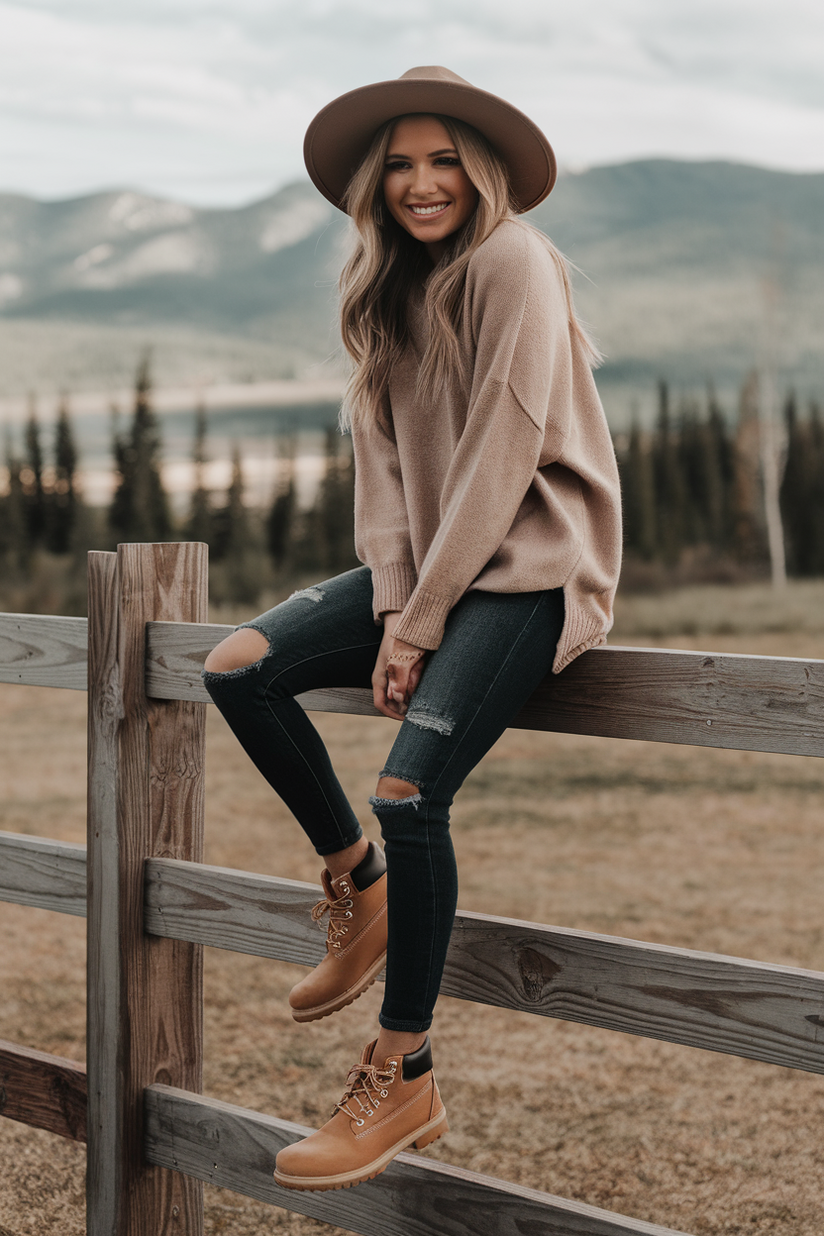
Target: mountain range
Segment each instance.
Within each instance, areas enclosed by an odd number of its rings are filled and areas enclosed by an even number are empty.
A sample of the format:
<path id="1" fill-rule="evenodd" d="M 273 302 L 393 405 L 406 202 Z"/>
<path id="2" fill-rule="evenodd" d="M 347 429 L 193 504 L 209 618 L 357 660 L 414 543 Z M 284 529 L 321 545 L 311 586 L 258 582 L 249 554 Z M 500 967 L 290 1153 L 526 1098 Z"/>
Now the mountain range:
<path id="1" fill-rule="evenodd" d="M 203 209 L 130 190 L 103 192 L 69 200 L 45 202 L 14 194 L 0 194 L 0 392 L 123 385 L 142 346 L 153 345 L 160 382 L 247 381 L 335 370 L 335 282 L 347 244 L 347 221 L 306 182 L 293 183 L 269 197 L 238 209 Z M 687 389 L 710 382 L 731 393 L 754 363 L 773 354 L 784 378 L 804 395 L 824 394 L 824 174 L 794 174 L 722 162 L 644 160 L 562 174 L 551 197 L 527 217 L 550 235 L 574 263 L 577 304 L 607 357 L 599 383 L 618 420 L 649 396 L 659 376 Z"/>

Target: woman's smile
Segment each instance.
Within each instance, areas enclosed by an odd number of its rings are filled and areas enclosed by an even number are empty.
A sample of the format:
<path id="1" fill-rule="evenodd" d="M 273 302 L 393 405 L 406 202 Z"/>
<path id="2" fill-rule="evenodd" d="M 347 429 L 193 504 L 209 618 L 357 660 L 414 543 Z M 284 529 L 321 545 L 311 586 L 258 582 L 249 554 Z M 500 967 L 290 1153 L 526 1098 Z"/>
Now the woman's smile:
<path id="1" fill-rule="evenodd" d="M 447 209 L 450 203 L 446 202 L 429 205 L 420 205 L 412 204 L 407 207 L 416 217 L 431 217 L 435 215 L 440 215 L 443 211 Z"/>
<path id="2" fill-rule="evenodd" d="M 386 204 L 394 219 L 413 237 L 425 244 L 432 259 L 436 264 L 448 246 L 448 239 L 471 218 L 478 200 L 477 190 L 464 169 L 445 126 L 435 116 L 413 115 L 401 119 L 394 125 L 385 161 L 383 185 Z"/>

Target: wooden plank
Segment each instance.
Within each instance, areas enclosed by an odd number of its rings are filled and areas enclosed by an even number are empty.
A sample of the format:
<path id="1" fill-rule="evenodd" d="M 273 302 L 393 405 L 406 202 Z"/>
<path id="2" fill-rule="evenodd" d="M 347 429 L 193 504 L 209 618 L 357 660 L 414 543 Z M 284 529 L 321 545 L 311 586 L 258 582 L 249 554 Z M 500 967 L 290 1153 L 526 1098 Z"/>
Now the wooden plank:
<path id="1" fill-rule="evenodd" d="M 235 630 L 232 625 L 203 623 L 195 628 L 190 624 L 153 621 L 148 624 L 146 644 L 146 691 L 151 697 L 162 699 L 183 699 L 200 702 L 211 702 L 200 676 L 206 656 L 220 642 Z"/>
<path id="2" fill-rule="evenodd" d="M 440 992 L 446 995 L 736 1055 L 818 1073 L 824 1072 L 824 974 L 626 939 L 458 911 Z M 221 868 L 152 858 L 146 865 L 146 931 L 247 953 L 313 965 L 324 955 L 324 938 L 308 915 L 321 890 L 312 885 Z"/>
<path id="3" fill-rule="evenodd" d="M 117 555 L 89 555 L 89 802 L 88 995 L 89 1147 L 87 1183 L 88 1230 L 95 1236 L 163 1236 L 174 1231 L 200 1236 L 203 1223 L 202 1188 L 198 1183 L 147 1165 L 142 1158 L 143 1089 L 160 1078 L 191 1088 L 200 1089 L 202 1056 L 202 955 L 198 945 L 148 937 L 143 931 L 143 861 L 148 854 L 197 860 L 202 856 L 204 707 L 191 703 L 150 701 L 145 694 L 145 623 L 153 618 L 199 620 L 206 616 L 206 546 L 189 544 L 127 545 L 120 545 Z"/>
<path id="4" fill-rule="evenodd" d="M 716 747 L 824 756 L 824 660 L 815 660 L 606 646 L 583 654 L 558 676 L 549 676 L 512 724 L 521 728 Z M 151 623 L 148 634 L 147 690 L 156 697 L 209 700 L 198 674 L 209 648 L 232 631 L 232 627 L 216 626 L 187 631 L 182 624 Z M 309 692 L 298 698 L 306 710 L 376 715 L 369 690 L 339 688 Z"/>
<path id="5" fill-rule="evenodd" d="M 673 1230 L 454 1167 L 413 1154 L 401 1153 L 381 1176 L 354 1189 L 315 1193 L 286 1190 L 275 1184 L 272 1174 L 277 1151 L 311 1131 L 302 1126 L 162 1085 L 154 1085 L 146 1091 L 146 1154 L 149 1160 L 195 1176 L 201 1180 L 367 1236 L 491 1236 L 629 1236 L 680 1236 Z"/>
<path id="6" fill-rule="evenodd" d="M 326 934 L 311 919 L 310 910 L 323 894 L 317 885 L 202 864 L 177 862 L 155 857 L 145 863 L 145 898 L 144 921 L 146 931 L 167 938 L 196 940 L 202 944 L 239 952 L 309 965 L 316 965 L 324 957 Z"/>
<path id="7" fill-rule="evenodd" d="M 87 686 L 87 619 L 80 617 L 53 616 L 0 613 L 0 682 L 85 690 Z"/>
<path id="8" fill-rule="evenodd" d="M 15 1044 L 0 1040 L 0 1115 L 81 1142 L 86 1140 L 86 1114 L 87 1102 L 86 1069 L 82 1064 Z"/>
<path id="9" fill-rule="evenodd" d="M 86 847 L 78 844 L 59 842 L 44 838 L 0 832 L 0 901 L 37 907 L 83 917 L 86 913 Z"/>

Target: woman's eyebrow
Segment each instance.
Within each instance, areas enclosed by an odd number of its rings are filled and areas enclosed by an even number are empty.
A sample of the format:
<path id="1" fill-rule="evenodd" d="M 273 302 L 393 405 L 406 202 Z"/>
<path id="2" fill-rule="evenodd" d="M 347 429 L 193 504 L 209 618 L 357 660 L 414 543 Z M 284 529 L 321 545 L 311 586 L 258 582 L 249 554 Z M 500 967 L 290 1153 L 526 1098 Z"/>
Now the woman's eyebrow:
<path id="1" fill-rule="evenodd" d="M 454 148 L 446 148 L 444 149 L 431 152 L 425 157 L 432 158 L 447 154 L 457 154 Z M 393 152 L 386 155 L 386 159 L 405 159 L 410 160 L 410 156 L 397 152 Z"/>

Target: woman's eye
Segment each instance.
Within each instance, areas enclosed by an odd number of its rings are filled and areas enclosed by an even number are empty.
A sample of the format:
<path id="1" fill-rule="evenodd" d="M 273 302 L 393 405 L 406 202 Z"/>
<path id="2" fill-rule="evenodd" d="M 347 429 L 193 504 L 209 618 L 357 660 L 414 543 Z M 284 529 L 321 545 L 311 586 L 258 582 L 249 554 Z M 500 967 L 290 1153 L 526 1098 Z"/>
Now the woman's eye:
<path id="1" fill-rule="evenodd" d="M 436 163 L 448 166 L 460 166 L 460 162 L 457 157 L 447 156 L 443 156 L 436 159 Z"/>
<path id="2" fill-rule="evenodd" d="M 398 171 L 405 170 L 409 165 L 403 161 L 394 161 L 386 164 L 384 169 L 387 171 Z"/>

